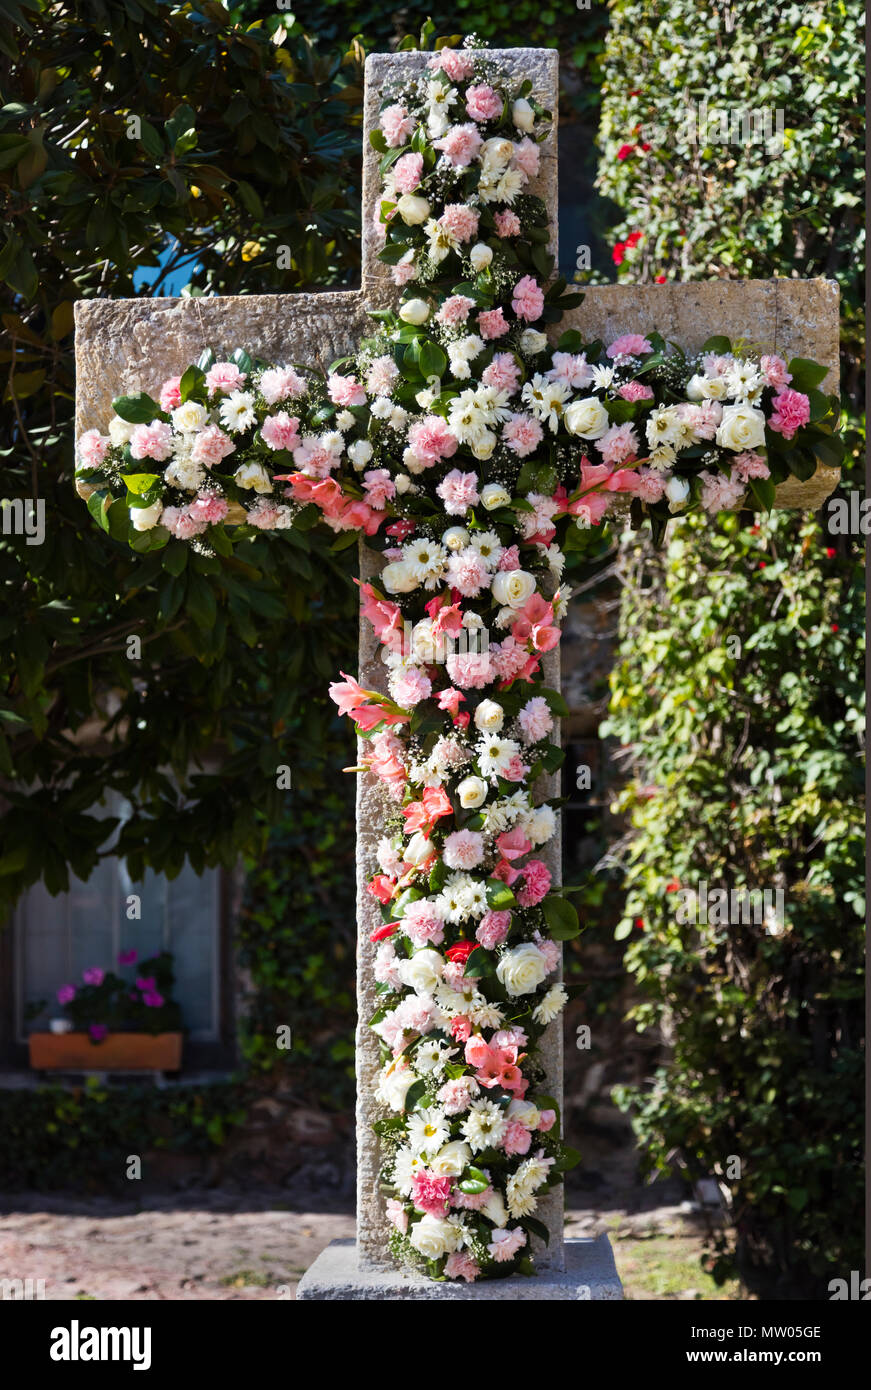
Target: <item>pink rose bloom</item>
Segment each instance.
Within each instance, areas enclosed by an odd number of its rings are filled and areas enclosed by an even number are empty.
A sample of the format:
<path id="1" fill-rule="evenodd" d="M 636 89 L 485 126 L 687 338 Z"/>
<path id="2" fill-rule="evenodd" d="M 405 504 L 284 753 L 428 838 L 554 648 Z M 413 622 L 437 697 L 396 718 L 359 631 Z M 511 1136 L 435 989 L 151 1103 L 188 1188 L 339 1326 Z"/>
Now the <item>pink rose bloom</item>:
<path id="1" fill-rule="evenodd" d="M 488 910 L 483 916 L 476 930 L 476 939 L 484 949 L 492 950 L 506 939 L 511 922 L 511 911 L 500 911 Z"/>
<path id="2" fill-rule="evenodd" d="M 419 185 L 423 169 L 423 156 L 416 152 L 401 156 L 393 167 L 394 184 L 397 192 L 401 194 L 413 192 Z"/>
<path id="3" fill-rule="evenodd" d="M 483 84 L 478 86 L 470 86 L 466 93 L 466 109 L 470 117 L 477 122 L 486 122 L 495 119 L 502 114 L 503 100 L 489 85 Z"/>
<path id="4" fill-rule="evenodd" d="M 479 213 L 465 204 L 456 203 L 446 205 L 443 213 L 438 219 L 438 225 L 443 228 L 454 238 L 460 242 L 470 241 L 477 236 L 479 220 Z"/>
<path id="5" fill-rule="evenodd" d="M 415 122 L 408 115 L 405 107 L 399 104 L 395 104 L 386 108 L 381 114 L 379 123 L 388 145 L 392 147 L 398 147 L 404 144 L 415 128 Z"/>
<path id="6" fill-rule="evenodd" d="M 429 466 L 453 456 L 457 449 L 457 441 L 442 417 L 434 415 L 429 415 L 413 424 L 408 432 L 408 444 L 415 456 L 422 462 Z M 450 476 L 464 477 L 455 470 Z M 473 501 L 479 500 L 476 493 Z M 474 475 L 468 475 L 477 480 Z"/>
<path id="7" fill-rule="evenodd" d="M 554 723 L 552 714 L 546 701 L 543 697 L 537 696 L 528 701 L 526 705 L 520 710 L 518 718 L 525 740 L 531 743 L 538 742 L 552 731 Z"/>
<path id="8" fill-rule="evenodd" d="M 387 502 L 393 499 L 396 494 L 395 484 L 386 468 L 385 469 L 369 470 L 363 475 L 363 484 L 368 504 L 378 510 L 383 510 Z"/>
<path id="9" fill-rule="evenodd" d="M 437 1093 L 437 1098 L 446 1114 L 452 1115 L 461 1113 L 468 1108 L 472 1095 L 472 1087 L 468 1078 L 462 1078 L 446 1082 Z"/>
<path id="10" fill-rule="evenodd" d="M 538 144 L 526 136 L 515 146 L 515 153 L 511 162 L 513 167 L 519 169 L 529 178 L 533 178 L 538 174 L 540 165 L 540 150 Z"/>
<path id="11" fill-rule="evenodd" d="M 150 458 L 156 461 L 164 461 L 171 455 L 172 435 L 171 427 L 163 422 L 155 420 L 148 424 L 139 424 L 134 427 L 130 440 L 130 451 L 133 458 L 139 460 Z"/>
<path id="12" fill-rule="evenodd" d="M 101 985 L 105 977 L 105 973 L 100 967 L 92 967 L 84 970 L 82 978 L 85 984 L 96 986 Z"/>
<path id="13" fill-rule="evenodd" d="M 712 514 L 734 508 L 745 492 L 745 483 L 739 478 L 727 477 L 720 473 L 703 471 L 698 475 L 702 483 L 701 502 L 705 510 Z"/>
<path id="14" fill-rule="evenodd" d="M 505 390 L 510 394 L 516 390 L 520 379 L 520 369 L 511 353 L 497 353 L 482 374 L 482 381 L 485 386 L 491 387 L 499 391 Z"/>
<path id="15" fill-rule="evenodd" d="M 620 355 L 639 356 L 652 351 L 652 345 L 644 336 L 637 334 L 626 334 L 615 339 L 606 350 L 606 354 L 612 359 Z"/>
<path id="16" fill-rule="evenodd" d="M 332 402 L 337 405 L 344 407 L 359 406 L 366 403 L 366 397 L 364 389 L 354 376 L 343 376 L 339 374 L 333 374 L 328 377 L 327 383 L 328 393 Z"/>
<path id="17" fill-rule="evenodd" d="M 470 870 L 480 864 L 484 855 L 484 847 L 483 836 L 478 832 L 467 830 L 459 830 L 448 835 L 444 842 L 442 857 L 446 865 L 450 868 L 460 870 Z"/>
<path id="18" fill-rule="evenodd" d="M 404 1235 L 407 1231 L 409 1222 L 409 1216 L 402 1202 L 396 1199 L 387 1199 L 386 1204 L 386 1209 L 387 1217 L 391 1224 Z"/>
<path id="19" fill-rule="evenodd" d="M 514 287 L 512 302 L 512 307 L 517 317 L 527 322 L 534 322 L 541 316 L 544 306 L 544 296 L 542 291 L 534 278 L 528 275 L 521 278 Z"/>
<path id="20" fill-rule="evenodd" d="M 61 1005 L 65 1005 L 71 1002 L 75 998 L 76 990 L 72 985 L 67 984 L 60 987 L 57 991 L 57 1000 Z"/>
<path id="21" fill-rule="evenodd" d="M 478 491 L 478 475 L 474 472 L 463 472 L 458 469 L 452 469 L 435 490 L 444 503 L 446 512 L 450 515 L 465 515 L 469 507 L 478 503 L 480 499 Z M 409 433 L 409 443 L 416 455 L 423 458 L 413 437 L 414 430 L 421 427 L 414 427 Z M 449 457 L 455 451 L 456 443 L 454 439 L 454 448 L 443 456 Z M 429 417 L 436 421 L 440 417 Z"/>
<path id="22" fill-rule="evenodd" d="M 412 1199 L 416 1209 L 425 1213 L 443 1217 L 449 1209 L 452 1180 L 449 1176 L 438 1178 L 425 1169 L 416 1172 L 412 1178 Z"/>
<path id="23" fill-rule="evenodd" d="M 436 321 L 447 327 L 452 327 L 467 321 L 469 312 L 474 305 L 474 301 L 465 295 L 454 295 L 447 298 L 444 302 L 436 316 Z"/>
<path id="24" fill-rule="evenodd" d="M 542 440 L 543 432 L 541 425 L 531 416 L 524 413 L 515 413 L 510 416 L 503 429 L 502 436 L 504 443 L 522 459 L 534 451 Z"/>
<path id="25" fill-rule="evenodd" d="M 611 466 L 618 466 L 637 457 L 639 439 L 630 421 L 622 424 L 611 426 L 596 442 L 596 447 L 602 455 L 605 463 Z"/>
<path id="26" fill-rule="evenodd" d="M 619 388 L 617 393 L 621 398 L 631 402 L 635 402 L 645 400 L 653 400 L 654 394 L 650 387 L 638 381 L 631 381 L 623 385 Z"/>
<path id="27" fill-rule="evenodd" d="M 209 394 L 214 394 L 218 392 L 228 393 L 241 388 L 246 378 L 246 374 L 240 371 L 236 364 L 228 362 L 220 362 L 214 364 L 206 374 L 205 381 Z"/>
<path id="28" fill-rule="evenodd" d="M 480 312 L 478 318 L 478 325 L 481 336 L 486 340 L 491 340 L 499 338 L 509 331 L 510 326 L 504 317 L 501 306 L 492 310 Z"/>
<path id="29" fill-rule="evenodd" d="M 259 388 L 268 405 L 272 405 L 289 398 L 297 398 L 305 394 L 307 387 L 306 381 L 292 367 L 279 367 L 265 371 L 260 379 Z"/>
<path id="30" fill-rule="evenodd" d="M 501 1143 L 506 1155 L 518 1155 L 527 1153 L 531 1144 L 531 1134 L 524 1126 L 515 1121 L 510 1121 L 505 1130 Z"/>
<path id="31" fill-rule="evenodd" d="M 633 489 L 634 493 L 643 502 L 654 503 L 662 499 L 669 476 L 648 468 L 643 468 L 638 471 Z"/>
<path id="32" fill-rule="evenodd" d="M 524 1230 L 520 1226 L 512 1229 L 497 1228 L 492 1231 L 492 1241 L 487 1248 L 492 1259 L 497 1262 L 507 1262 L 513 1259 L 517 1253 L 526 1243 L 527 1238 Z"/>
<path id="33" fill-rule="evenodd" d="M 207 524 L 219 524 L 226 516 L 229 508 L 226 498 L 210 493 L 205 493 L 197 496 L 189 505 L 189 514 L 193 520 Z"/>
<path id="34" fill-rule="evenodd" d="M 524 885 L 517 896 L 521 906 L 528 907 L 537 905 L 549 892 L 551 885 L 551 875 L 546 865 L 540 860 L 529 860 L 522 872 L 524 880 Z"/>
<path id="35" fill-rule="evenodd" d="M 432 694 L 432 683 L 422 670 L 413 666 L 407 666 L 393 683 L 393 688 L 395 700 L 401 707 L 408 709 L 412 708 Z"/>
<path id="36" fill-rule="evenodd" d="M 520 220 L 513 211 L 507 209 L 496 213 L 494 218 L 497 234 L 503 238 L 507 238 L 519 235 L 521 228 Z"/>
<path id="37" fill-rule="evenodd" d="M 444 1267 L 446 1278 L 461 1278 L 466 1282 L 470 1283 L 477 1279 L 480 1273 L 480 1267 L 474 1258 L 466 1251 L 457 1251 L 449 1254 Z M 449 52 L 453 50 L 442 50 L 442 52 Z"/>
<path id="38" fill-rule="evenodd" d="M 592 382 L 593 374 L 584 354 L 574 354 L 563 352 L 554 352 L 552 360 L 552 367 L 545 375 L 550 380 L 561 382 L 575 389 L 584 388 Z"/>
<path id="39" fill-rule="evenodd" d="M 473 54 L 465 50 L 445 47 L 436 52 L 430 59 L 428 65 L 431 71 L 443 70 L 453 83 L 462 82 L 472 75 L 474 68 Z"/>
<path id="40" fill-rule="evenodd" d="M 470 547 L 457 554 L 450 555 L 446 571 L 446 578 L 451 587 L 456 589 L 465 597 L 476 597 L 481 591 L 489 586 L 490 578 L 487 565 L 478 552 Z"/>
<path id="41" fill-rule="evenodd" d="M 191 456 L 194 461 L 210 468 L 221 462 L 223 458 L 234 452 L 236 447 L 232 439 L 219 426 L 211 424 L 207 426 L 195 436 Z"/>
<path id="42" fill-rule="evenodd" d="M 732 473 L 733 479 L 737 477 L 743 481 L 753 478 L 767 479 L 770 475 L 770 470 L 763 457 L 753 452 L 748 451 L 736 456 L 732 462 Z"/>
<path id="43" fill-rule="evenodd" d="M 162 410 L 168 412 L 179 407 L 181 403 L 180 384 L 181 376 L 174 376 L 167 379 L 160 388 L 159 401 Z"/>
<path id="44" fill-rule="evenodd" d="M 777 389 L 785 387 L 792 379 L 792 375 L 788 370 L 786 362 L 777 355 L 762 355 L 760 363 L 760 368 L 768 386 Z"/>
<path id="45" fill-rule="evenodd" d="M 482 138 L 476 127 L 471 122 L 451 127 L 445 136 L 433 142 L 435 148 L 439 149 L 455 168 L 467 167 L 477 155 L 482 145 Z"/>
<path id="46" fill-rule="evenodd" d="M 537 1128 L 541 1132 L 547 1132 L 552 1128 L 556 1121 L 556 1112 L 551 1109 L 540 1111 L 539 1123 Z"/>
<path id="47" fill-rule="evenodd" d="M 489 652 L 481 653 L 470 652 L 468 653 L 450 653 L 447 657 L 446 665 L 449 676 L 453 683 L 463 689 L 480 689 L 491 683 L 494 678 L 492 661 Z"/>
<path id="48" fill-rule="evenodd" d="M 769 428 L 782 434 L 785 439 L 791 440 L 797 431 L 810 421 L 810 407 L 808 395 L 786 387 L 773 400 L 773 413 L 768 422 Z"/>
<path id="49" fill-rule="evenodd" d="M 391 356 L 385 355 L 373 360 L 369 367 L 366 379 L 366 389 L 372 394 L 378 396 L 389 396 L 399 376 L 399 370 Z"/>
<path id="50" fill-rule="evenodd" d="M 498 566 L 499 571 L 512 571 L 520 568 L 519 547 L 515 544 L 503 550 Z"/>
<path id="51" fill-rule="evenodd" d="M 265 419 L 261 427 L 261 437 L 271 450 L 292 450 L 299 445 L 299 420 L 283 411 Z"/>
<path id="52" fill-rule="evenodd" d="M 110 437 L 101 435 L 97 429 L 91 429 L 84 433 L 78 440 L 78 452 L 81 462 L 90 469 L 98 469 L 103 462 L 110 444 Z"/>

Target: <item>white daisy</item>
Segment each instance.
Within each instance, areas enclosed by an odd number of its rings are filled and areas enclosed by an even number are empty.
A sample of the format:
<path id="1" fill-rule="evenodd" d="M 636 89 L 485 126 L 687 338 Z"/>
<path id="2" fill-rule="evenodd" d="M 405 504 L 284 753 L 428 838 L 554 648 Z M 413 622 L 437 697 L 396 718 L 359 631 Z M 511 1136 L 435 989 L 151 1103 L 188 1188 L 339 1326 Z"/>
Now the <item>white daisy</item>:
<path id="1" fill-rule="evenodd" d="M 528 406 L 534 416 L 543 423 L 547 423 L 551 431 L 556 431 L 570 395 L 569 387 L 561 381 L 550 381 L 543 374 L 535 373 L 531 380 L 524 383 L 522 390 L 522 399 Z"/>
<path id="2" fill-rule="evenodd" d="M 474 533 L 471 539 L 471 548 L 477 552 L 490 570 L 496 570 L 503 551 L 498 534 L 492 531 Z"/>
<path id="3" fill-rule="evenodd" d="M 219 413 L 222 425 L 230 434 L 236 434 L 250 427 L 257 422 L 254 407 L 254 396 L 252 392 L 233 391 L 221 402 Z"/>
<path id="4" fill-rule="evenodd" d="M 408 1119 L 408 1143 L 414 1152 L 429 1156 L 435 1153 L 446 1143 L 450 1136 L 450 1127 L 444 1112 L 432 1105 L 422 1110 L 414 1111 Z"/>
<path id="5" fill-rule="evenodd" d="M 508 770 L 514 757 L 520 754 L 520 746 L 515 740 L 494 734 L 484 734 L 476 749 L 478 763 L 483 776 L 494 781 Z"/>
<path id="6" fill-rule="evenodd" d="M 412 1189 L 412 1179 L 415 1174 L 422 1171 L 426 1166 L 423 1158 L 415 1155 L 409 1146 L 398 1149 L 394 1157 L 393 1180 L 400 1193 L 405 1196 L 410 1196 Z"/>
<path id="7" fill-rule="evenodd" d="M 503 1112 L 492 1102 L 484 1100 L 475 1102 L 469 1114 L 461 1125 L 461 1132 L 474 1152 L 479 1152 L 492 1146 L 497 1146 L 505 1134 L 506 1122 Z"/>

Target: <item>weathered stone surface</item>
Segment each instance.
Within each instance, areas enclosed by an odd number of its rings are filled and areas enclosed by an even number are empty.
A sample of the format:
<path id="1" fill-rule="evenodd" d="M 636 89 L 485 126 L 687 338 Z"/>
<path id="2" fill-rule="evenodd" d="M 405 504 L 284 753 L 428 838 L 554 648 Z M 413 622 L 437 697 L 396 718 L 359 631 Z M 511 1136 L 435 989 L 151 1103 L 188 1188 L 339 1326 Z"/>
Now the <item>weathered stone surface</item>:
<path id="1" fill-rule="evenodd" d="M 839 380 L 839 290 L 836 282 L 821 279 L 805 280 L 774 279 L 745 281 L 725 280 L 689 284 L 592 286 L 585 289 L 584 303 L 567 313 L 552 334 L 556 337 L 568 328 L 576 328 L 589 340 L 602 337 L 606 342 L 626 332 L 648 333 L 655 330 L 687 351 L 698 350 L 713 333 L 727 336 L 734 342 L 741 340 L 763 352 L 775 352 L 784 357 L 803 356 L 831 366 L 820 390 L 837 392 Z M 821 466 L 807 483 L 791 478 L 777 488 L 776 506 L 812 510 L 819 508 L 839 482 L 840 470 Z"/>
<path id="2" fill-rule="evenodd" d="M 580 1301 L 616 1301 L 624 1298 L 607 1235 L 595 1239 L 572 1239 L 564 1242 L 565 1262 L 562 1268 L 545 1268 L 535 1277 L 514 1276 L 503 1280 L 468 1284 L 458 1281 L 436 1283 L 419 1275 L 391 1270 L 386 1271 L 358 1262 L 355 1241 L 335 1240 L 319 1255 L 298 1284 L 297 1301 L 348 1301 L 369 1300 L 392 1301 Z"/>

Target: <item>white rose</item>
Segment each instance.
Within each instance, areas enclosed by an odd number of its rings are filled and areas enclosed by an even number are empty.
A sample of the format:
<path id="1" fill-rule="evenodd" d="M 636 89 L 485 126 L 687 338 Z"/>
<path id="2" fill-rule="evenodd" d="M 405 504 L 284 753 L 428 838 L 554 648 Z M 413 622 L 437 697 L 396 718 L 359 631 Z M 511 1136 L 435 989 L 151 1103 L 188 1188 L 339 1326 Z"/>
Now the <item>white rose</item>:
<path id="1" fill-rule="evenodd" d="M 398 474 L 394 479 L 396 489 L 399 494 L 404 494 L 412 488 L 411 478 L 406 474 Z M 416 584 L 404 589 L 398 589 L 392 591 L 394 592 L 409 592 L 411 587 L 416 587 Z"/>
<path id="2" fill-rule="evenodd" d="M 519 569 L 511 571 L 499 571 L 494 575 L 491 586 L 493 596 L 497 603 L 506 605 L 513 610 L 523 608 L 536 589 L 536 579 L 531 573 Z"/>
<path id="3" fill-rule="evenodd" d="M 484 142 L 481 148 L 480 155 L 482 164 L 490 167 L 508 164 L 514 154 L 514 146 L 511 140 L 501 137 L 493 137 Z"/>
<path id="4" fill-rule="evenodd" d="M 208 414 L 204 406 L 194 401 L 190 400 L 173 410 L 171 416 L 173 425 L 176 430 L 185 433 L 200 429 L 207 422 Z"/>
<path id="5" fill-rule="evenodd" d="M 479 460 L 486 460 L 490 458 L 494 450 L 496 443 L 496 436 L 489 431 L 484 431 L 475 441 L 471 447 L 471 451 L 474 457 Z"/>
<path id="6" fill-rule="evenodd" d="M 513 102 L 511 111 L 513 124 L 518 129 L 525 132 L 531 132 L 534 126 L 535 116 L 533 108 L 526 99 L 520 98 Z"/>
<path id="7" fill-rule="evenodd" d="M 431 1172 L 437 1176 L 459 1177 L 471 1159 L 471 1151 L 465 1143 L 459 1140 L 455 1140 L 444 1146 L 435 1157 L 430 1159 L 427 1166 Z"/>
<path id="8" fill-rule="evenodd" d="M 461 1234 L 455 1225 L 430 1214 L 426 1214 L 419 1221 L 412 1224 L 408 1234 L 409 1243 L 428 1260 L 435 1260 L 447 1253 L 457 1250 L 461 1240 Z"/>
<path id="9" fill-rule="evenodd" d="M 443 545 L 448 549 L 455 552 L 461 550 L 467 546 L 469 542 L 469 533 L 465 528 L 458 526 L 448 528 L 441 539 Z"/>
<path id="10" fill-rule="evenodd" d="M 481 271 L 487 267 L 491 263 L 493 255 L 492 249 L 484 243 L 477 243 L 470 251 L 470 259 L 473 269 L 477 272 Z"/>
<path id="11" fill-rule="evenodd" d="M 754 449 L 765 444 L 765 418 L 762 411 L 745 404 L 732 404 L 723 408 L 722 418 L 716 434 L 716 443 L 722 447 L 738 452 Z"/>
<path id="12" fill-rule="evenodd" d="M 506 1112 L 508 1118 L 520 1124 L 525 1128 L 531 1130 L 537 1130 L 540 1120 L 540 1111 L 532 1103 L 515 1097 L 510 1103 Z"/>
<path id="13" fill-rule="evenodd" d="M 530 355 L 534 355 L 544 350 L 547 345 L 547 338 L 545 334 L 537 330 L 527 328 L 521 333 L 520 340 L 521 351 L 525 354 Z"/>
<path id="14" fill-rule="evenodd" d="M 498 1190 L 494 1190 L 480 1210 L 497 1227 L 502 1228 L 508 1223 L 508 1213 L 505 1207 L 502 1195 Z"/>
<path id="15" fill-rule="evenodd" d="M 532 942 L 526 942 L 505 953 L 498 963 L 496 973 L 498 978 L 510 996 L 514 997 L 531 993 L 544 981 L 547 971 L 545 960 L 540 950 Z"/>
<path id="16" fill-rule="evenodd" d="M 403 1111 L 408 1090 L 415 1080 L 414 1072 L 408 1067 L 400 1068 L 393 1064 L 391 1070 L 381 1078 L 378 1088 L 378 1094 L 385 1104 L 395 1111 Z"/>
<path id="17" fill-rule="evenodd" d="M 130 519 L 135 530 L 140 532 L 152 529 L 158 522 L 163 510 L 163 505 L 160 500 L 145 508 L 130 508 Z"/>
<path id="18" fill-rule="evenodd" d="M 415 865 L 426 862 L 433 854 L 434 848 L 431 842 L 424 836 L 422 832 L 418 831 L 410 839 L 403 852 L 403 857 L 406 862 Z"/>
<path id="19" fill-rule="evenodd" d="M 272 485 L 269 475 L 262 465 L 255 463 L 248 463 L 240 466 L 233 475 L 238 487 L 245 489 L 252 489 L 259 493 L 272 493 Z"/>
<path id="20" fill-rule="evenodd" d="M 479 777 L 472 775 L 462 780 L 457 787 L 457 795 L 462 809 L 476 809 L 484 803 L 487 795 L 487 783 Z"/>
<path id="21" fill-rule="evenodd" d="M 401 319 L 410 325 L 419 326 L 426 322 L 430 314 L 430 307 L 426 301 L 418 298 L 414 298 L 403 302 L 398 312 Z"/>
<path id="22" fill-rule="evenodd" d="M 565 411 L 564 420 L 568 431 L 583 438 L 593 440 L 600 438 L 609 427 L 610 422 L 607 412 L 601 402 L 595 397 L 589 397 L 572 403 Z"/>
<path id="23" fill-rule="evenodd" d="M 362 469 L 369 461 L 372 457 L 373 453 L 373 449 L 368 440 L 363 439 L 359 439 L 351 443 L 347 450 L 348 456 L 356 469 Z"/>
<path id="24" fill-rule="evenodd" d="M 491 699 L 485 699 L 477 706 L 474 717 L 474 724 L 482 732 L 496 733 L 501 729 L 504 721 L 504 711 L 501 705 Z"/>
<path id="25" fill-rule="evenodd" d="M 423 223 L 429 218 L 431 210 L 429 202 L 425 198 L 409 193 L 401 195 L 396 206 L 397 212 L 406 225 L 419 225 Z"/>
<path id="26" fill-rule="evenodd" d="M 709 377 L 697 374 L 690 378 L 686 389 L 688 398 L 693 401 L 704 400 L 722 400 L 727 393 L 727 383 L 725 377 Z"/>
<path id="27" fill-rule="evenodd" d="M 432 994 L 442 980 L 444 961 L 438 952 L 430 948 L 425 948 L 416 952 L 411 958 L 400 961 L 397 971 L 404 984 L 419 994 Z"/>
<path id="28" fill-rule="evenodd" d="M 481 502 L 485 509 L 489 511 L 507 505 L 511 499 L 511 495 L 501 484 L 490 483 L 485 485 L 481 492 Z"/>
<path id="29" fill-rule="evenodd" d="M 418 587 L 418 582 L 413 573 L 409 564 L 403 561 L 389 563 L 383 570 L 380 577 L 388 593 L 408 593 Z M 397 490 L 406 491 L 409 481 L 405 475 L 399 475 L 396 480 Z M 400 489 L 399 484 L 402 477 L 405 478 L 406 487 Z"/>
<path id="30" fill-rule="evenodd" d="M 134 428 L 134 425 L 122 419 L 118 416 L 113 416 L 109 424 L 108 429 L 109 436 L 113 445 L 120 447 L 129 442 Z"/>
<path id="31" fill-rule="evenodd" d="M 423 409 L 428 410 L 436 398 L 438 393 L 431 389 L 426 388 L 415 394 L 415 399 L 418 405 Z"/>
<path id="32" fill-rule="evenodd" d="M 428 465 L 416 455 L 410 447 L 406 447 L 403 452 L 403 462 L 405 466 L 411 474 L 416 475 L 426 470 Z"/>
<path id="33" fill-rule="evenodd" d="M 665 486 L 665 494 L 668 499 L 670 512 L 677 510 L 685 504 L 690 491 L 689 483 L 684 479 L 677 477 L 672 477 Z"/>

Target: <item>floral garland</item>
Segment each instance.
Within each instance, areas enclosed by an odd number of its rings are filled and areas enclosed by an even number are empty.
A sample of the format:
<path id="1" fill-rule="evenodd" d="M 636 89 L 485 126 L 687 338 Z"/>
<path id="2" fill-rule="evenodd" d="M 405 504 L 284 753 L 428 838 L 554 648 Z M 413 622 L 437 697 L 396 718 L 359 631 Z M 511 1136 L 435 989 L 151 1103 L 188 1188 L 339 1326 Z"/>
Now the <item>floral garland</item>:
<path id="1" fill-rule="evenodd" d="M 397 1259 L 437 1277 L 463 1280 L 532 1270 L 531 1239 L 549 1234 L 535 1211 L 578 1156 L 560 1142 L 557 1103 L 541 1092 L 540 1039 L 569 997 L 558 977 L 560 942 L 578 934 L 577 914 L 537 853 L 556 833 L 556 801 L 536 798 L 536 781 L 563 761 L 550 736 L 564 703 L 542 681 L 541 658 L 558 643 L 567 600 L 560 583 L 566 557 L 623 495 L 659 536 L 670 514 L 693 507 L 734 508 L 750 489 L 758 506 L 771 507 L 776 481 L 839 460 L 836 399 L 816 391 L 826 369 L 803 359 L 755 356 L 717 338 L 692 358 L 654 333 L 588 344 L 568 331 L 551 350 L 543 330 L 579 299 L 551 276 L 546 207 L 530 190 L 551 121 L 526 83 L 515 85 L 478 46 L 439 50 L 418 78 L 387 90 L 372 144 L 381 157 L 382 195 L 376 215 L 384 262 L 402 293 L 398 309 L 377 312 L 377 333 L 323 377 L 306 367 L 257 363 L 241 349 L 227 362 L 208 355 L 162 386 L 157 403 L 143 392 L 117 400 L 107 436 L 90 429 L 78 441 L 77 485 L 101 526 L 143 552 L 176 539 L 223 556 L 260 530 L 306 529 L 322 519 L 342 545 L 361 532 L 386 562 L 375 583 L 361 584 L 362 611 L 381 641 L 388 694 L 363 688 L 350 675 L 330 688 L 365 744 L 361 765 L 381 780 L 388 810 L 369 886 L 382 911 L 374 968 L 382 1005 L 371 1021 L 383 1049 L 378 1096 L 391 1246 Z"/>

